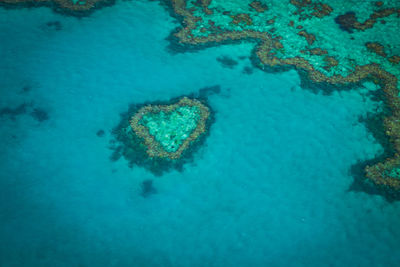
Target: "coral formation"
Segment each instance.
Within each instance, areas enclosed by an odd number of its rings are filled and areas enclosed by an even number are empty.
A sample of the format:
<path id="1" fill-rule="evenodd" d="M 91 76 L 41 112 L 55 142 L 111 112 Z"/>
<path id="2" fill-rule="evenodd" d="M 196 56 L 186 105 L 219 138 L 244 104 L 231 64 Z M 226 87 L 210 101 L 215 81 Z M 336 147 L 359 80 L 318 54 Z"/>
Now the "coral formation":
<path id="1" fill-rule="evenodd" d="M 312 45 L 315 41 L 316 39 L 315 35 L 309 33 L 305 30 L 301 30 L 303 31 L 298 32 L 298 36 L 299 35 L 305 38 L 308 44 L 308 45 Z"/>
<path id="2" fill-rule="evenodd" d="M 393 8 L 389 8 L 377 10 L 370 14 L 369 18 L 367 19 L 363 22 L 359 22 L 356 17 L 356 14 L 353 12 L 347 12 L 346 14 L 338 16 L 336 19 L 336 21 L 343 29 L 348 31 L 351 32 L 355 29 L 362 31 L 372 28 L 374 24 L 378 22 L 378 19 L 387 17 L 396 13 L 399 18 L 400 14 L 400 8 L 395 7 Z"/>
<path id="3" fill-rule="evenodd" d="M 253 24 L 252 20 L 248 14 L 244 13 L 242 13 L 235 15 L 231 15 L 233 25 L 234 24 L 239 24 L 243 23 L 247 25 L 251 25 Z"/>
<path id="4" fill-rule="evenodd" d="M 400 62 L 400 56 L 396 55 L 394 55 L 388 58 L 388 59 L 391 63 L 395 64 L 399 64 Z"/>
<path id="5" fill-rule="evenodd" d="M 249 6 L 250 6 L 256 10 L 257 12 L 262 13 L 267 10 L 268 10 L 268 6 L 265 4 L 259 1 L 254 1 L 249 4 Z"/>
<path id="6" fill-rule="evenodd" d="M 156 157 L 174 159 L 178 159 L 189 146 L 193 142 L 202 134 L 206 131 L 206 122 L 210 114 L 208 107 L 196 100 L 185 97 L 176 103 L 171 105 L 148 105 L 142 108 L 134 115 L 130 121 L 131 126 L 136 135 L 143 139 L 147 149 L 147 154 L 151 157 Z"/>
<path id="7" fill-rule="evenodd" d="M 380 56 L 385 57 L 387 56 L 384 50 L 384 46 L 381 44 L 377 42 L 368 42 L 365 44 L 368 50 L 375 53 L 376 54 Z"/>
<path id="8" fill-rule="evenodd" d="M 324 3 L 318 2 L 314 2 L 311 0 L 290 0 L 291 4 L 297 7 L 297 10 L 293 13 L 296 15 L 300 15 L 299 20 L 303 20 L 310 19 L 313 17 L 322 18 L 325 16 L 329 15 L 333 10 L 329 5 Z"/>
<path id="9" fill-rule="evenodd" d="M 338 65 L 339 65 L 339 63 L 334 57 L 330 56 L 326 56 L 325 58 L 324 56 L 324 61 L 326 64 L 326 66 L 324 66 L 324 69 L 329 70 L 333 67 L 334 67 Z"/>
<path id="10" fill-rule="evenodd" d="M 95 9 L 103 6 L 112 5 L 116 0 L 0 0 L 0 4 L 7 7 L 20 6 L 24 7 L 47 6 L 51 7 L 55 10 L 60 12 L 69 14 L 77 16 L 83 16 L 88 14 Z M 53 26 L 59 27 L 56 25 L 48 25 Z"/>
<path id="11" fill-rule="evenodd" d="M 137 135 L 143 139 L 147 147 L 147 154 L 151 157 L 156 157 L 174 159 L 178 159 L 189 146 L 191 142 L 195 141 L 201 134 L 205 132 L 206 121 L 211 113 L 207 107 L 196 100 L 183 97 L 178 103 L 171 105 L 149 105 L 142 108 L 133 116 L 130 122 L 132 129 Z"/>
<path id="12" fill-rule="evenodd" d="M 342 15 L 340 15 L 335 18 L 335 22 L 339 25 L 341 29 L 350 33 L 353 33 L 353 31 L 357 22 L 356 14 L 354 12 L 350 11 Z"/>
<path id="13" fill-rule="evenodd" d="M 122 156 L 129 162 L 130 168 L 135 165 L 144 167 L 152 172 L 156 175 L 161 175 L 166 171 L 173 169 L 182 170 L 185 163 L 191 160 L 193 153 L 204 141 L 209 132 L 210 126 L 213 120 L 213 114 L 210 107 L 206 103 L 208 95 L 219 92 L 219 86 L 213 86 L 213 87 L 201 89 L 198 95 L 200 98 L 193 98 L 196 96 L 184 97 L 163 102 L 148 103 L 130 106 L 128 112 L 122 113 L 120 122 L 112 131 L 114 138 L 111 142 L 111 149 L 114 151 L 111 157 L 111 161 L 116 161 Z"/>
<path id="14" fill-rule="evenodd" d="M 306 0 L 293 0 L 289 1 L 296 10 L 284 6 L 277 1 L 269 2 L 268 9 L 261 13 L 251 6 L 248 10 L 248 2 L 244 1 L 242 5 L 228 1 L 223 2 L 216 0 L 210 2 L 208 8 L 214 12 L 211 16 L 193 8 L 190 1 L 178 0 L 171 0 L 173 11 L 178 17 L 183 19 L 183 27 L 173 33 L 174 38 L 181 44 L 187 47 L 211 45 L 244 40 L 257 40 L 258 44 L 254 50 L 253 60 L 256 65 L 265 70 L 295 68 L 307 74 L 307 78 L 312 82 L 343 86 L 350 86 L 370 79 L 382 87 L 385 97 L 385 103 L 391 112 L 384 119 L 385 132 L 397 152 L 393 158 L 389 158 L 383 162 L 365 168 L 365 177 L 379 188 L 383 185 L 400 193 L 397 180 L 393 175 L 393 170 L 400 159 L 400 129 L 393 126 L 400 120 L 400 105 L 398 97 L 398 80 L 400 76 L 400 70 L 394 67 L 399 61 L 397 56 L 393 55 L 388 57 L 384 50 L 386 46 L 385 40 L 377 38 L 375 34 L 370 35 L 377 40 L 366 39 L 360 47 L 359 41 L 354 36 L 357 32 L 372 28 L 379 18 L 388 17 L 399 12 L 399 8 L 395 7 L 374 10 L 378 5 L 369 1 L 371 12 L 368 18 L 363 22 L 358 22 L 356 12 L 349 11 L 343 15 L 335 13 L 335 5 L 341 5 L 340 1 L 329 2 L 329 6 L 323 3 Z M 238 10 L 245 10 L 252 20 L 252 24 L 241 23 L 237 26 L 227 22 L 226 17 Z M 341 28 L 353 34 L 337 36 L 340 32 L 331 30 L 336 21 Z M 398 25 L 398 17 L 391 17 L 384 25 L 393 24 Z M 276 23 L 289 26 L 277 30 L 271 26 Z M 315 30 L 313 26 L 320 27 L 326 24 L 325 30 Z M 368 50 L 373 51 L 376 56 L 365 56 Z M 296 21 L 305 23 L 301 25 L 296 25 Z M 202 31 L 198 31 L 199 27 L 206 28 Z M 345 47 L 338 51 L 335 47 Z M 288 12 L 283 12 L 284 8 L 288 8 Z M 213 21 L 210 29 L 209 21 Z M 235 6 L 234 11 L 229 7 Z M 386 190 L 381 191 L 385 195 Z"/>

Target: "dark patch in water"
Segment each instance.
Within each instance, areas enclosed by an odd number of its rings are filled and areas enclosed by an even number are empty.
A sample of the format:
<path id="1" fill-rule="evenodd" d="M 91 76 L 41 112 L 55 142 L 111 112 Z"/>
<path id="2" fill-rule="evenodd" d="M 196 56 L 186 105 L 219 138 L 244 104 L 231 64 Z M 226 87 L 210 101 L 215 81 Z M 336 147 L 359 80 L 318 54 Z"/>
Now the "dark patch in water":
<path id="1" fill-rule="evenodd" d="M 243 68 L 242 73 L 245 74 L 249 75 L 253 73 L 253 69 L 254 68 L 247 66 Z"/>
<path id="2" fill-rule="evenodd" d="M 156 188 L 153 185 L 153 181 L 149 179 L 148 180 L 144 180 L 141 184 L 141 196 L 145 198 L 153 194 L 156 194 L 157 192 Z"/>
<path id="3" fill-rule="evenodd" d="M 114 145 L 111 146 L 114 151 L 113 152 L 110 157 L 110 159 L 113 163 L 114 162 L 120 159 L 122 155 L 122 151 L 123 147 L 121 146 L 112 146 Z"/>
<path id="4" fill-rule="evenodd" d="M 27 113 L 27 110 L 30 105 L 26 103 L 23 103 L 15 108 L 5 107 L 7 108 L 2 108 L 0 111 L 0 116 L 7 116 L 11 118 L 14 122 L 16 119 L 16 117 Z"/>
<path id="5" fill-rule="evenodd" d="M 32 87 L 28 85 L 26 86 L 25 86 L 21 89 L 21 93 L 27 93 L 31 91 L 32 89 Z"/>
<path id="6" fill-rule="evenodd" d="M 0 1 L 0 7 L 8 9 L 34 8 L 41 7 L 47 7 L 52 8 L 53 11 L 60 14 L 70 16 L 78 17 L 78 18 L 90 16 L 94 12 L 102 8 L 111 6 L 115 4 L 116 0 L 107 0 L 105 1 L 101 1 L 96 3 L 88 10 L 74 10 L 66 8 L 63 8 L 59 5 L 52 1 L 22 1 L 18 3 L 7 3 L 3 1 Z"/>
<path id="7" fill-rule="evenodd" d="M 60 31 L 62 29 L 62 25 L 60 21 L 50 21 L 46 23 L 46 26 L 49 28 L 53 29 L 57 31 Z"/>
<path id="8" fill-rule="evenodd" d="M 24 103 L 14 108 L 8 107 L 7 107 L 0 109 L 0 116 L 8 116 L 11 120 L 15 121 L 18 115 L 19 116 L 24 115 L 29 113 L 33 119 L 38 120 L 36 121 L 42 122 L 49 119 L 49 117 L 48 112 L 43 109 L 39 107 L 35 108 L 32 107 L 34 103 Z"/>
<path id="9" fill-rule="evenodd" d="M 40 122 L 41 122 L 45 121 L 49 119 L 49 116 L 47 111 L 41 108 L 34 108 L 32 112 L 30 114 L 34 119 Z"/>
<path id="10" fill-rule="evenodd" d="M 386 187 L 376 185 L 366 178 L 365 167 L 377 164 L 378 162 L 382 162 L 387 158 L 393 157 L 395 151 L 388 136 L 384 133 L 384 118 L 390 115 L 392 113 L 386 104 L 382 112 L 374 113 L 369 113 L 365 116 L 360 116 L 358 121 L 364 124 L 367 129 L 373 136 L 376 141 L 383 147 L 384 151 L 382 154 L 372 159 L 364 161 L 360 161 L 350 167 L 350 173 L 354 178 L 353 182 L 347 191 L 364 192 L 373 195 L 381 195 L 390 202 L 400 200 L 400 194 Z M 372 91 L 371 94 L 374 101 L 384 101 L 385 99 L 384 93 L 382 90 Z"/>
<path id="11" fill-rule="evenodd" d="M 353 33 L 354 27 L 354 23 L 358 22 L 356 17 L 355 12 L 350 11 L 342 15 L 340 15 L 335 18 L 335 22 L 338 24 L 340 29 L 347 32 L 352 33 Z"/>
<path id="12" fill-rule="evenodd" d="M 96 135 L 99 137 L 103 137 L 105 134 L 104 130 L 101 129 L 97 131 Z"/>
<path id="13" fill-rule="evenodd" d="M 376 90 L 372 90 L 367 92 L 366 96 L 370 98 L 373 101 L 378 102 L 382 101 L 385 102 L 386 100 L 385 94 L 382 89 L 378 89 Z M 388 109 L 386 112 L 390 112 Z"/>
<path id="14" fill-rule="evenodd" d="M 211 86 L 202 88 L 199 90 L 199 94 L 198 94 L 200 98 L 207 98 L 211 95 L 218 94 L 221 92 L 221 86 L 219 85 L 214 85 L 216 86 Z"/>
<path id="15" fill-rule="evenodd" d="M 224 67 L 233 69 L 238 63 L 238 62 L 228 56 L 224 55 L 225 56 L 218 57 L 216 60 Z"/>

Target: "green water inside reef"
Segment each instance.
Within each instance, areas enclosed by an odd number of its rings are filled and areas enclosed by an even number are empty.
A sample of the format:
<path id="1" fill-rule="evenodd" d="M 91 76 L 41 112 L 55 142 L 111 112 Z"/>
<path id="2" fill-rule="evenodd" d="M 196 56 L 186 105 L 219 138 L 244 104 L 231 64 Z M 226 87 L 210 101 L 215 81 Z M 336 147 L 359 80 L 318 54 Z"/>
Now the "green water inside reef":
<path id="1" fill-rule="evenodd" d="M 400 168 L 398 167 L 397 168 L 393 168 L 391 171 L 390 169 L 389 176 L 393 178 L 400 179 Z"/>
<path id="2" fill-rule="evenodd" d="M 185 139 L 189 137 L 192 131 L 196 128 L 198 120 L 200 119 L 200 111 L 198 107 L 194 106 L 185 106 L 183 107 L 179 107 L 174 111 L 167 113 L 162 111 L 158 113 L 149 113 L 143 116 L 143 117 L 139 123 L 145 126 L 149 129 L 149 133 L 158 141 L 167 152 L 176 152 Z"/>

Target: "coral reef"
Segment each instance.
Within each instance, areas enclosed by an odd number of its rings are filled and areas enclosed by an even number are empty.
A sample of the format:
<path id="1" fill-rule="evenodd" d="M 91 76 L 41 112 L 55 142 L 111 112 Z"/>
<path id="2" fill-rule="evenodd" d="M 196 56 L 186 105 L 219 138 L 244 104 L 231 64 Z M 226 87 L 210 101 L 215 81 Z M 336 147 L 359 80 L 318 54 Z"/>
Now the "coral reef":
<path id="1" fill-rule="evenodd" d="M 400 62 L 400 56 L 396 55 L 394 55 L 388 58 L 388 59 L 391 63 L 395 64 L 399 64 Z"/>
<path id="2" fill-rule="evenodd" d="M 326 64 L 326 66 L 324 66 L 324 69 L 329 70 L 333 67 L 337 66 L 339 63 L 334 57 L 330 56 L 326 56 L 325 58 L 324 56 L 324 61 Z"/>
<path id="3" fill-rule="evenodd" d="M 262 13 L 267 10 L 268 10 L 268 6 L 265 4 L 259 1 L 254 1 L 249 4 L 249 6 L 250 6 L 256 10 L 257 12 Z"/>
<path id="4" fill-rule="evenodd" d="M 353 31 L 355 28 L 355 24 L 358 23 L 357 20 L 356 15 L 354 12 L 350 11 L 342 15 L 340 15 L 335 18 L 335 22 L 339 25 L 341 29 L 350 33 L 353 33 Z"/>
<path id="5" fill-rule="evenodd" d="M 244 13 L 242 13 L 235 15 L 231 15 L 233 25 L 234 24 L 239 24 L 243 23 L 247 25 L 252 25 L 253 23 L 251 18 L 248 14 Z"/>
<path id="6" fill-rule="evenodd" d="M 34 7 L 45 6 L 52 7 L 55 11 L 76 16 L 84 16 L 89 14 L 95 9 L 114 4 L 116 0 L 0 0 L 0 5 L 7 7 Z M 62 29 L 57 25 L 47 25 L 49 26 L 53 26 L 57 29 Z"/>
<path id="7" fill-rule="evenodd" d="M 377 42 L 368 42 L 365 44 L 368 50 L 375 53 L 376 54 L 380 56 L 385 57 L 387 56 L 384 50 L 384 46 L 381 44 Z"/>
<path id="8" fill-rule="evenodd" d="M 299 35 L 305 38 L 308 44 L 308 45 L 312 45 L 315 41 L 316 39 L 315 35 L 309 33 L 305 30 L 301 30 L 303 31 L 298 32 L 298 36 Z"/>
<path id="9" fill-rule="evenodd" d="M 318 2 L 314 2 L 310 0 L 290 0 L 291 4 L 297 7 L 297 10 L 293 13 L 296 15 L 300 15 L 299 20 L 303 20 L 310 19 L 313 17 L 322 18 L 325 16 L 329 15 L 333 10 L 329 5 L 324 3 Z"/>
<path id="10" fill-rule="evenodd" d="M 172 169 L 183 170 L 183 165 L 192 159 L 193 152 L 204 142 L 206 136 L 208 135 L 210 126 L 213 120 L 213 114 L 210 108 L 206 103 L 208 95 L 219 92 L 219 86 L 213 86 L 213 87 L 201 89 L 199 93 L 200 98 L 196 99 L 192 96 L 173 99 L 167 102 L 162 102 L 148 103 L 130 106 L 128 112 L 121 114 L 121 121 L 112 131 L 114 138 L 111 142 L 110 148 L 114 151 L 110 159 L 115 162 L 122 156 L 128 161 L 131 168 L 135 165 L 144 167 L 156 175 L 161 175 L 166 171 Z"/>
<path id="11" fill-rule="evenodd" d="M 144 140 L 144 143 L 147 147 L 147 154 L 151 157 L 169 158 L 170 160 L 178 159 L 189 146 L 193 142 L 202 134 L 206 131 L 206 122 L 210 114 L 208 107 L 196 100 L 185 97 L 176 103 L 171 105 L 148 105 L 140 109 L 130 120 L 130 124 L 135 134 Z"/>
<path id="12" fill-rule="evenodd" d="M 332 1 L 327 4 L 305 0 L 289 0 L 290 4 L 295 7 L 294 11 L 289 7 L 284 6 L 277 1 L 268 2 L 268 9 L 260 12 L 244 1 L 242 5 L 228 1 L 223 2 L 216 0 L 209 3 L 208 9 L 213 10 L 213 15 L 208 15 L 192 7 L 191 2 L 182 0 L 171 0 L 172 8 L 177 17 L 182 19 L 182 27 L 173 33 L 174 40 L 188 48 L 193 47 L 204 47 L 221 43 L 228 43 L 246 40 L 256 40 L 257 44 L 252 57 L 254 64 L 264 70 L 283 70 L 292 67 L 306 74 L 309 82 L 328 84 L 334 86 L 348 87 L 370 79 L 380 85 L 385 97 L 385 103 L 390 112 L 384 119 L 384 130 L 396 152 L 393 157 L 389 158 L 384 161 L 365 168 L 364 173 L 365 177 L 379 189 L 383 186 L 394 190 L 400 194 L 400 181 L 393 170 L 398 167 L 397 163 L 400 159 L 400 128 L 395 126 L 400 119 L 400 110 L 398 80 L 400 76 L 400 69 L 393 67 L 400 61 L 396 55 L 387 56 L 384 48 L 388 45 L 386 40 L 375 34 L 370 35 L 376 40 L 366 39 L 360 47 L 360 42 L 355 38 L 356 32 L 372 28 L 379 19 L 399 13 L 399 8 L 395 7 L 373 10 L 383 5 L 368 1 L 372 12 L 364 22 L 358 22 L 356 12 L 349 11 L 343 15 L 335 13 L 335 6 L 343 3 L 339 1 Z M 249 15 L 252 23 L 241 23 L 237 26 L 226 22 L 225 17 L 239 10 L 248 10 L 245 14 Z M 380 25 L 399 24 L 397 17 L 393 17 Z M 337 22 L 342 30 L 348 31 L 351 35 L 331 30 Z M 277 30 L 272 27 L 275 23 L 288 26 Z M 375 56 L 366 56 L 367 51 L 373 51 Z M 338 52 L 333 43 L 340 47 L 345 47 Z M 388 190 L 382 189 L 381 193 L 385 195 Z M 321 30 L 321 25 L 326 25 L 325 31 Z M 296 26 L 296 21 L 304 23 Z M 199 26 L 205 29 L 199 32 Z M 229 8 L 235 6 L 235 11 Z M 209 25 L 212 20 L 212 29 Z M 284 12 L 285 7 L 288 11 Z"/>
<path id="13" fill-rule="evenodd" d="M 305 54 L 310 53 L 308 54 L 315 55 L 324 55 L 328 54 L 328 51 L 324 49 L 318 48 L 312 48 L 314 49 L 309 49 L 301 50 L 300 53 Z"/>
<path id="14" fill-rule="evenodd" d="M 394 8 L 381 9 L 373 12 L 364 22 L 359 22 L 356 17 L 356 14 L 353 12 L 347 12 L 346 14 L 338 16 L 335 21 L 341 26 L 341 28 L 349 32 L 353 32 L 354 29 L 361 31 L 372 28 L 374 24 L 378 22 L 378 19 L 387 17 L 396 13 L 399 18 L 400 14 L 400 8 Z"/>

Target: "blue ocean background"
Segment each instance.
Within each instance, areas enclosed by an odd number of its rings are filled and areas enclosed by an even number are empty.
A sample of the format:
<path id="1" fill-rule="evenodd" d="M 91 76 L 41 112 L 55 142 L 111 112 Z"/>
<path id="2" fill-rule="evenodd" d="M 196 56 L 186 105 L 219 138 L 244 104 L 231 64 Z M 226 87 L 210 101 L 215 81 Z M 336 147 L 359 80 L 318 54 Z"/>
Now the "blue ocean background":
<path id="1" fill-rule="evenodd" d="M 168 47 L 172 44 L 166 39 L 179 24 L 158 1 L 118 1 L 115 6 L 98 10 L 88 17 L 78 18 L 57 14 L 46 8 L 22 9 L 0 9 L 0 109 L 9 110 L 0 116 L 0 266 L 378 266 L 398 266 L 400 261 L 400 202 L 388 202 L 384 197 L 349 190 L 354 180 L 350 170 L 357 162 L 373 158 L 383 153 L 383 149 L 359 118 L 379 109 L 381 104 L 370 97 L 377 88 L 374 84 L 365 83 L 350 90 L 335 91 L 327 96 L 322 89 L 316 92 L 300 87 L 300 75 L 294 70 L 269 74 L 251 66 L 250 55 L 255 44 L 247 42 L 208 48 L 184 53 L 173 53 Z M 174 170 L 159 177 L 140 167 L 129 168 L 126 160 L 111 161 L 110 140 L 114 139 L 111 133 L 130 104 L 167 100 L 184 95 L 197 94 L 201 88 L 220 86 L 220 92 L 208 95 L 208 103 L 215 112 L 215 121 L 205 142 L 181 172 Z M 156 193 L 143 198 L 141 193 L 143 180 L 152 180 Z M 227 55 L 239 63 L 228 68 L 216 59 Z M 61 29 L 47 22 L 59 21 Z M 251 73 L 242 73 L 245 67 L 251 67 Z M 95 135 L 100 130 L 104 130 L 104 137 Z"/>

